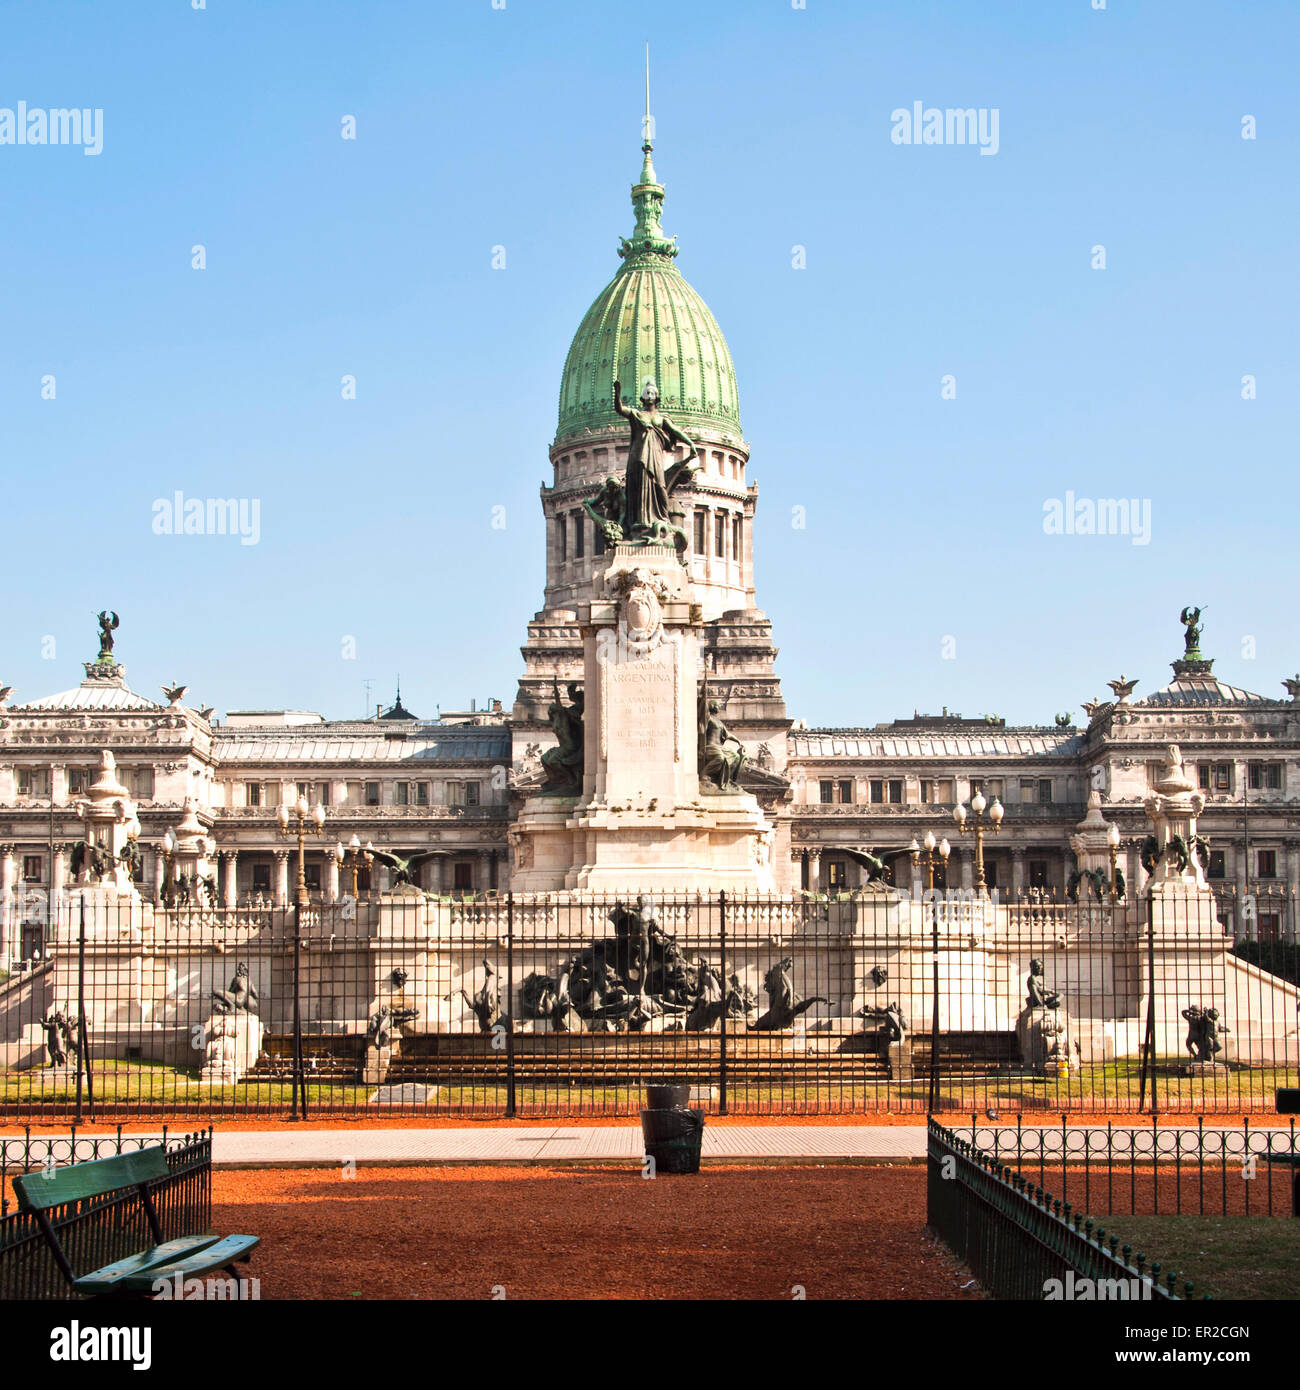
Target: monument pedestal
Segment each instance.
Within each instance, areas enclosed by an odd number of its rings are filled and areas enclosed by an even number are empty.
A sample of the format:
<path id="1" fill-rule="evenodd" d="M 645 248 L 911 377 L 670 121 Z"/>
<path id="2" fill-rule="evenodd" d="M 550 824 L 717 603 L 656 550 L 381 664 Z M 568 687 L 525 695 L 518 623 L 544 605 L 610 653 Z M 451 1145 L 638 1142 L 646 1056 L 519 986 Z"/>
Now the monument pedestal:
<path id="1" fill-rule="evenodd" d="M 528 892 L 567 890 L 603 894 L 686 891 L 750 893 L 774 891 L 771 861 L 776 832 L 754 797 L 733 784 L 714 790 L 700 778 L 701 612 L 693 600 L 688 574 L 669 545 L 619 543 L 607 567 L 593 577 L 592 598 L 576 610 L 584 642 L 583 784 L 580 796 L 529 795 L 513 827 L 514 886 Z M 721 776 L 734 782 L 730 766 Z"/>

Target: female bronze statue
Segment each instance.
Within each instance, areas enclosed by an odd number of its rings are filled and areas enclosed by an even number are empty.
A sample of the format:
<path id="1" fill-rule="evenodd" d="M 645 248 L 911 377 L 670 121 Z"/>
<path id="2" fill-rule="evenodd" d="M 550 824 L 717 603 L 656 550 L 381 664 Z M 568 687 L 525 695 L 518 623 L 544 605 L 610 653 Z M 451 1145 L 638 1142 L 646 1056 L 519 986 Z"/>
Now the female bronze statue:
<path id="1" fill-rule="evenodd" d="M 675 544 L 675 530 L 669 510 L 669 494 L 681 479 L 695 473 L 699 465 L 691 461 L 699 456 L 696 446 L 658 408 L 658 392 L 653 380 L 647 379 L 643 386 L 639 411 L 623 405 L 620 381 L 614 383 L 613 402 L 615 410 L 629 422 L 631 433 L 625 480 L 625 534 L 628 540 Z M 680 443 L 688 449 L 686 459 L 665 471 L 665 458 L 673 454 Z"/>

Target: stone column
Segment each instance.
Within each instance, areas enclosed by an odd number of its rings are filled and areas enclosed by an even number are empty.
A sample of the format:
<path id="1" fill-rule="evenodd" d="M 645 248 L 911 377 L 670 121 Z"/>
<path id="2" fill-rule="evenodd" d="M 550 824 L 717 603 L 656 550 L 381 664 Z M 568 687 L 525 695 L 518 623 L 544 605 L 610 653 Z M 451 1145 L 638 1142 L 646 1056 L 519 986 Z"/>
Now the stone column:
<path id="1" fill-rule="evenodd" d="M 166 857 L 161 847 L 159 846 L 152 849 L 153 867 L 153 900 L 155 905 L 160 905 L 163 900 L 163 892 L 166 873 Z"/>
<path id="2" fill-rule="evenodd" d="M 1010 887 L 1013 898 L 1022 893 L 1025 887 L 1026 869 L 1025 851 L 1023 847 L 1017 846 L 1012 849 L 1012 879 Z"/>
<path id="3" fill-rule="evenodd" d="M 53 855 L 50 874 L 50 908 L 52 917 L 56 910 L 66 885 L 68 866 L 67 846 L 56 843 L 53 847 Z"/>
<path id="4" fill-rule="evenodd" d="M 808 866 L 808 891 L 814 895 L 820 892 L 820 867 L 821 849 L 810 849 L 806 851 Z"/>
<path id="5" fill-rule="evenodd" d="M 477 891 L 487 891 L 490 880 L 490 857 L 491 851 L 484 849 L 479 849 L 476 855 L 476 863 L 475 886 Z"/>
<path id="6" fill-rule="evenodd" d="M 6 967 L 14 947 L 11 941 L 13 925 L 18 919 L 17 905 L 15 901 L 16 863 L 13 852 L 14 845 L 0 843 L 0 967 Z"/>
<path id="7" fill-rule="evenodd" d="M 274 904 L 279 907 L 286 907 L 289 902 L 289 863 L 290 851 L 286 849 L 275 849 L 273 853 L 275 859 Z"/>
<path id="8" fill-rule="evenodd" d="M 232 908 L 238 906 L 237 871 L 237 850 L 223 850 L 220 855 L 222 866 L 222 906 Z"/>
<path id="9" fill-rule="evenodd" d="M 446 858 L 445 854 L 439 853 L 429 861 L 427 866 L 428 892 L 435 895 L 440 895 L 443 891 L 443 884 L 444 866 Z"/>
<path id="10" fill-rule="evenodd" d="M 974 852 L 972 847 L 971 853 L 962 853 L 960 862 L 961 866 L 961 888 L 966 891 L 974 892 Z M 958 857 L 959 852 L 954 845 L 950 859 L 950 875 L 952 860 Z"/>
<path id="11" fill-rule="evenodd" d="M 325 856 L 326 875 L 325 880 L 325 902 L 336 903 L 340 896 L 340 869 L 338 861 L 332 852 L 326 851 Z"/>

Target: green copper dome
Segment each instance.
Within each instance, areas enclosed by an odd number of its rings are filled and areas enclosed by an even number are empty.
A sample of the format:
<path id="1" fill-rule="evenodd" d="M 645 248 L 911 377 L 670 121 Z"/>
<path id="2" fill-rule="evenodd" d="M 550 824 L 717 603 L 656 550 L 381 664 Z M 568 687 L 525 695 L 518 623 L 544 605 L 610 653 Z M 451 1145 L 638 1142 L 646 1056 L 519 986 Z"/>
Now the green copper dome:
<path id="1" fill-rule="evenodd" d="M 741 440 L 736 374 L 726 342 L 713 314 L 672 263 L 677 254 L 675 239 L 665 237 L 659 223 L 665 191 L 657 181 L 647 140 L 640 180 L 631 190 L 637 221 L 632 239 L 621 239 L 622 267 L 588 309 L 570 346 L 561 382 L 557 440 L 590 430 L 627 428 L 612 407 L 613 382 L 619 379 L 625 399 L 635 404 L 647 376 L 656 382 L 663 411 L 686 433 L 702 428 Z"/>

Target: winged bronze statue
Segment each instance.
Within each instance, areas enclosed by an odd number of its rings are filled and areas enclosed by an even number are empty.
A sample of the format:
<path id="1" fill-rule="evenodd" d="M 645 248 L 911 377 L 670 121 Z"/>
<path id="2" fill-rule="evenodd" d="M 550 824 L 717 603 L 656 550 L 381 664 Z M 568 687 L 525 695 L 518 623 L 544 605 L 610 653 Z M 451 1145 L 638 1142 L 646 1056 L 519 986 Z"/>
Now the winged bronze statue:
<path id="1" fill-rule="evenodd" d="M 395 887 L 405 884 L 418 887 L 415 881 L 415 875 L 421 866 L 437 857 L 442 851 L 429 851 L 404 857 L 368 846 L 366 852 L 368 859 L 386 866 L 393 872 Z"/>
<path id="2" fill-rule="evenodd" d="M 188 691 L 188 686 L 184 685 L 179 685 L 174 683 L 171 687 L 164 685 L 160 688 L 166 697 L 170 705 L 178 705 Z"/>
<path id="3" fill-rule="evenodd" d="M 874 849 L 865 851 L 844 847 L 842 852 L 855 862 L 867 870 L 866 882 L 889 882 L 890 870 L 883 860 L 875 854 Z"/>
<path id="4" fill-rule="evenodd" d="M 0 707 L 5 704 L 13 693 L 14 687 L 6 685 L 0 685 Z"/>

